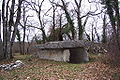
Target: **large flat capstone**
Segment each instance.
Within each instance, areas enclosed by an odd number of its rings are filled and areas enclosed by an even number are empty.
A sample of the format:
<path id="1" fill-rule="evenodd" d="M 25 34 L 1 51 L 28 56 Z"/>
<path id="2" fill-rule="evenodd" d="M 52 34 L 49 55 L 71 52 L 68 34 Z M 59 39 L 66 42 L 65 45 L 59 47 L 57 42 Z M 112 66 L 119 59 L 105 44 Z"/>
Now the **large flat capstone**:
<path id="1" fill-rule="evenodd" d="M 48 42 L 44 44 L 40 44 L 35 46 L 36 52 L 35 51 L 34 56 L 38 57 L 42 59 L 46 59 L 58 61 L 62 61 L 66 62 L 77 63 L 89 61 L 88 54 L 85 48 L 85 46 L 86 46 L 84 41 L 82 40 L 73 40 L 69 41 L 60 41 L 52 42 Z"/>
<path id="2" fill-rule="evenodd" d="M 85 45 L 83 40 L 79 41 L 81 40 L 72 40 L 70 41 L 60 41 L 52 42 L 48 42 L 44 44 L 37 45 L 34 47 L 41 49 L 68 49 L 73 48 L 84 47 Z"/>

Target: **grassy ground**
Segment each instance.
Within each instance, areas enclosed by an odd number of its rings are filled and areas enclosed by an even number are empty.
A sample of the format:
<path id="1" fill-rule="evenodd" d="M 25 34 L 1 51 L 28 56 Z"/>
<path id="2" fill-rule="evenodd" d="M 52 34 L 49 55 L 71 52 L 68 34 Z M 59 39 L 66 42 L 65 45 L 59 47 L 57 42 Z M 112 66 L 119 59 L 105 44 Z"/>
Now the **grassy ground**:
<path id="1" fill-rule="evenodd" d="M 9 61 L 1 61 L 0 64 L 13 62 L 18 59 L 24 62 L 24 67 L 10 71 L 6 71 L 0 70 L 0 80 L 65 80 L 63 79 L 72 80 L 104 80 L 120 80 L 120 67 L 114 66 L 111 67 L 109 64 L 105 64 L 103 61 L 103 55 L 90 55 L 90 62 L 86 63 L 77 64 L 73 64 L 64 62 L 58 62 L 46 60 L 37 59 L 33 58 L 29 55 L 23 55 L 25 56 L 20 55 L 16 55 L 14 59 Z"/>

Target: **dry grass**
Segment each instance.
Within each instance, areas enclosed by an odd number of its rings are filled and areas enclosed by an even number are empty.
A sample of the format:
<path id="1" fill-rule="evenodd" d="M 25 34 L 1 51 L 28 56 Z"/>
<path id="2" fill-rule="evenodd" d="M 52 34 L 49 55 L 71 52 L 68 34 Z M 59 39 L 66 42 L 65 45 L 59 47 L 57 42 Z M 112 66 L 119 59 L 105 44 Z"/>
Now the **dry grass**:
<path id="1" fill-rule="evenodd" d="M 101 60 L 103 59 L 103 55 L 90 55 L 90 62 L 86 63 L 77 64 L 73 64 L 64 62 L 58 62 L 46 60 L 37 59 L 33 58 L 29 55 L 23 55 L 25 56 L 18 55 L 14 57 L 16 58 L 15 59 L 8 61 L 4 61 L 0 62 L 0 64 L 6 63 L 13 62 L 18 59 L 23 61 L 25 63 L 24 67 L 10 71 L 6 71 L 0 70 L 0 80 L 52 80 L 67 79 L 74 80 L 72 79 L 85 80 L 120 80 L 120 67 L 112 67 L 108 64 L 106 64 L 102 61 Z"/>

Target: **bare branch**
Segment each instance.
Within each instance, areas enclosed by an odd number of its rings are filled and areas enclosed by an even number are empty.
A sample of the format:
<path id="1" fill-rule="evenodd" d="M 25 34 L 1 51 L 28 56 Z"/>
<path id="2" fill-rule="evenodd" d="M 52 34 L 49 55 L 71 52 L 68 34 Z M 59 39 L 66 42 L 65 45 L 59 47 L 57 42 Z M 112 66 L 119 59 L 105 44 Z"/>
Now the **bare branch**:
<path id="1" fill-rule="evenodd" d="M 87 14 L 80 17 L 81 19 L 89 15 L 89 16 L 92 15 L 90 16 L 95 16 L 100 14 L 104 12 L 103 11 L 102 9 L 101 12 L 97 13 L 89 11 Z"/>
<path id="2" fill-rule="evenodd" d="M 59 7 L 63 8 L 63 6 L 54 2 L 54 0 L 52 1 L 48 0 L 53 4 L 54 4 Z"/>

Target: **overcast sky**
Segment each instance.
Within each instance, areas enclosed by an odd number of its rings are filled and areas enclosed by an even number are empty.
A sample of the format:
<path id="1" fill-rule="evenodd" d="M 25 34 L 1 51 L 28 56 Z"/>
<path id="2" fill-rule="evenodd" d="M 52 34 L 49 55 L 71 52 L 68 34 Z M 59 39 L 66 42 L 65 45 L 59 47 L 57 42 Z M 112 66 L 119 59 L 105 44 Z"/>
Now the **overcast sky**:
<path id="1" fill-rule="evenodd" d="M 87 12 L 91 10 L 92 11 L 96 10 L 96 5 L 98 9 L 96 13 L 99 13 L 101 9 L 101 5 L 96 3 L 89 3 L 88 0 L 82 0 L 81 15 L 82 16 L 86 14 Z M 101 35 L 102 29 L 101 30 L 102 26 L 102 21 L 100 17 L 102 16 L 100 14 L 98 18 L 98 16 L 96 17 L 94 17 L 94 19 L 91 17 L 89 18 L 87 24 L 85 28 L 88 34 L 89 33 L 91 32 L 91 24 L 95 23 L 94 24 L 96 28 L 97 26 L 97 29 L 100 35 Z M 33 23 L 33 25 L 40 27 L 39 26 L 39 22 L 38 21 L 37 14 L 33 11 L 30 10 L 27 14 L 29 15 L 33 15 L 35 17 L 29 18 L 29 21 Z M 42 7 L 43 13 L 44 14 L 51 6 L 51 2 L 50 4 L 49 0 L 45 0 Z M 69 11 L 75 7 L 76 7 L 74 4 L 74 0 L 66 0 L 66 2 L 70 2 L 68 6 L 68 9 Z M 40 35 L 40 30 L 39 32 L 36 28 L 36 30 L 31 30 L 31 32 L 30 36 L 32 37 L 34 34 L 39 33 Z M 49 25 L 48 25 L 45 27 L 46 31 L 47 34 L 48 28 L 50 26 L 50 22 Z M 45 17 L 45 20 L 46 18 L 49 22 L 50 18 L 51 17 Z M 49 15 L 52 15 L 52 11 L 53 10 L 49 11 Z M 53 0 L 56 2 L 60 1 L 58 2 L 61 4 L 60 0 Z M 85 18 L 81 20 L 83 21 L 84 23 Z M 2 2 L 2 0 L 0 0 L 0 5 Z M 59 10 L 61 8 L 58 8 L 58 12 Z M 95 22 L 96 20 L 97 24 Z M 1 10 L 1 5 L 0 8 Z M 31 0 L 27 0 L 29 1 Z M 98 0 L 94 0 L 96 1 Z M 56 17 L 57 19 L 57 16 Z M 75 22 L 76 24 L 76 21 Z M 21 32 L 22 34 L 22 31 Z"/>

